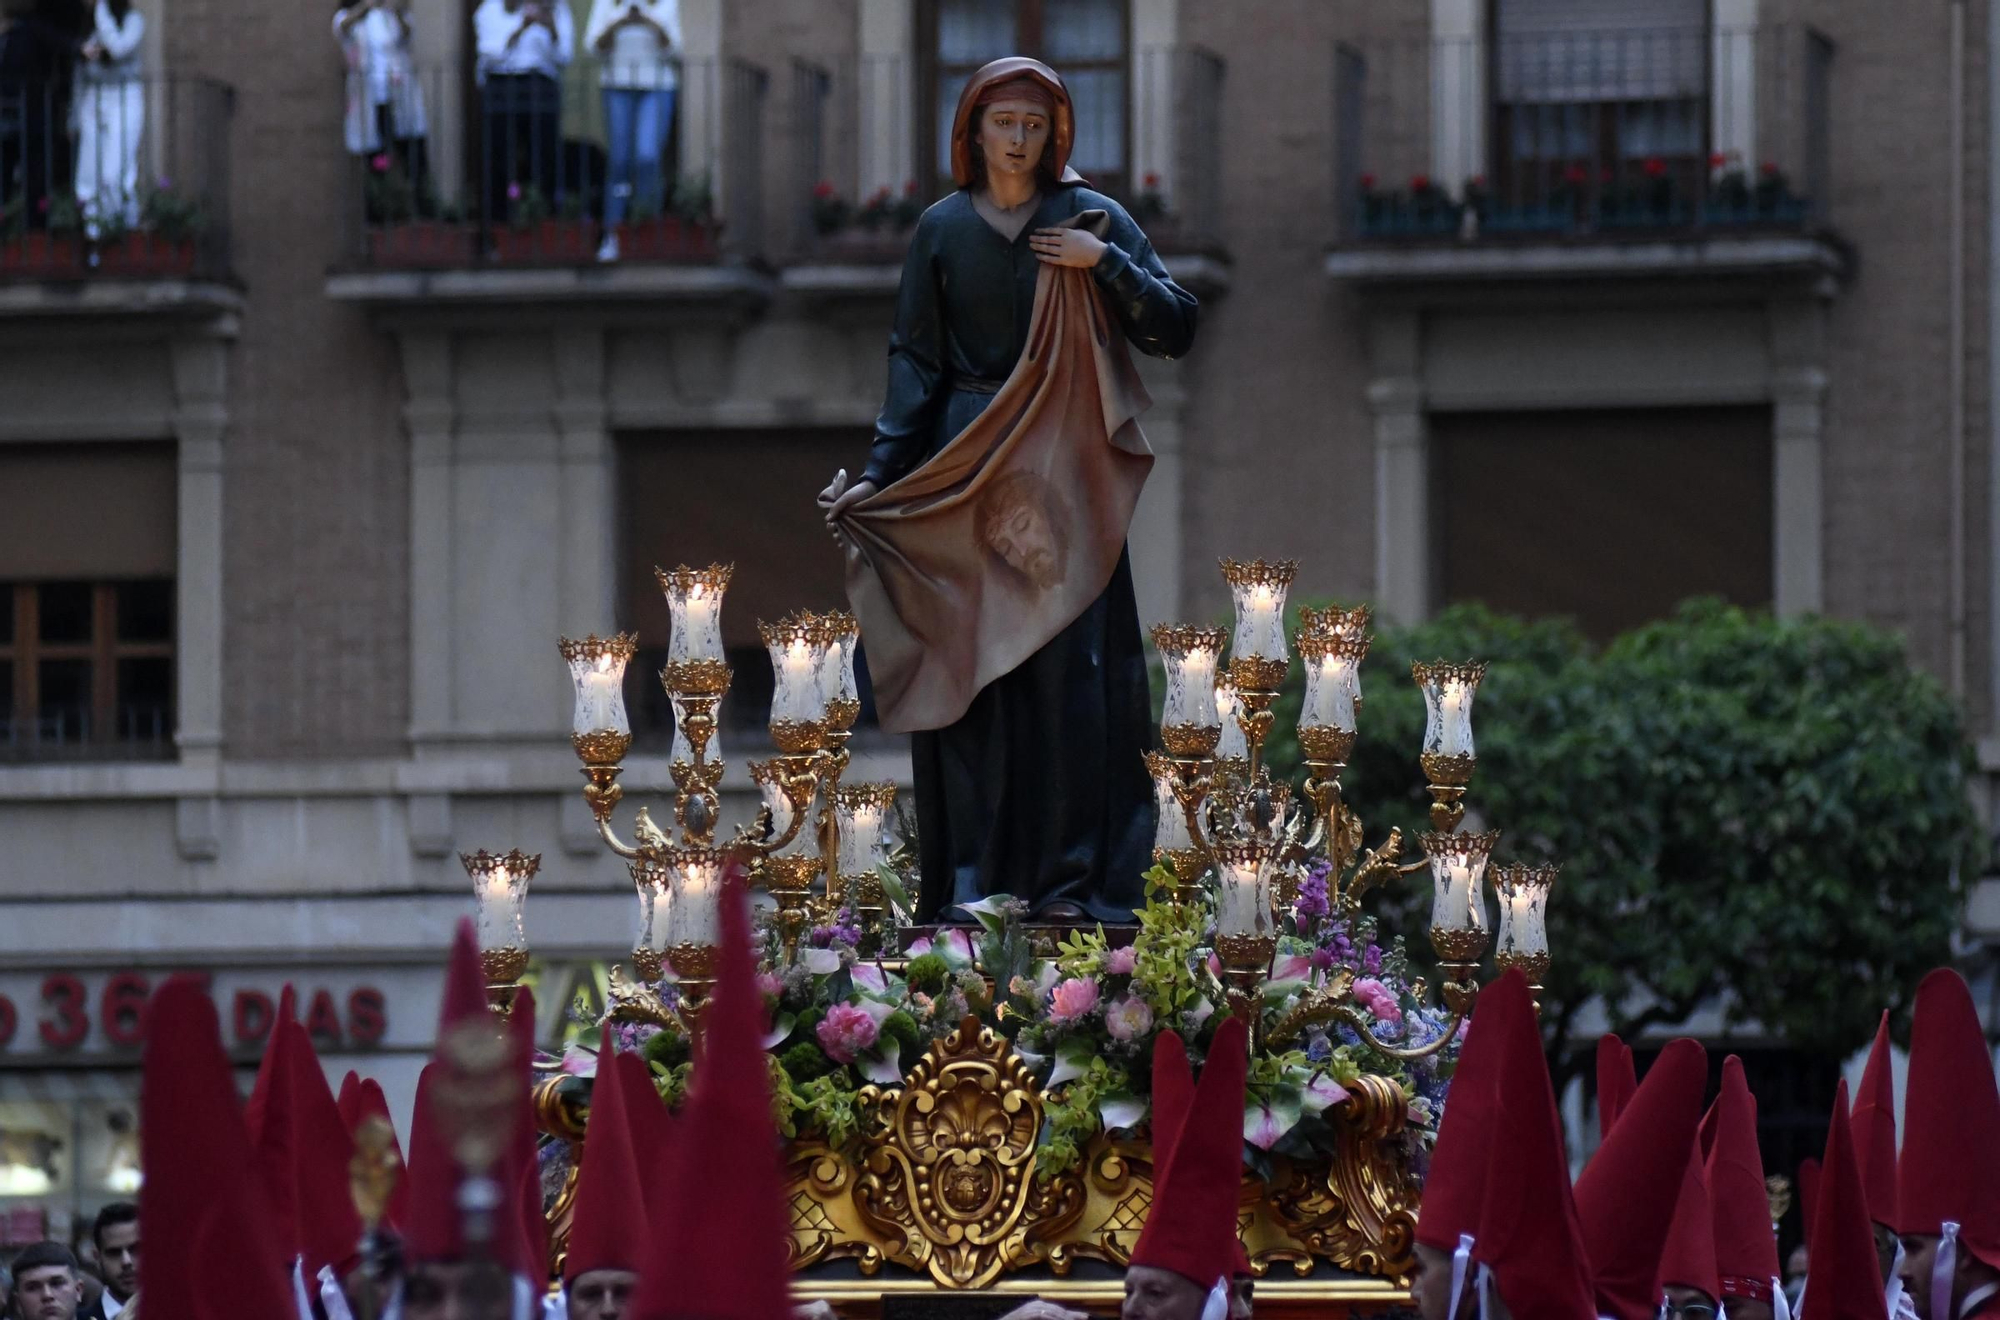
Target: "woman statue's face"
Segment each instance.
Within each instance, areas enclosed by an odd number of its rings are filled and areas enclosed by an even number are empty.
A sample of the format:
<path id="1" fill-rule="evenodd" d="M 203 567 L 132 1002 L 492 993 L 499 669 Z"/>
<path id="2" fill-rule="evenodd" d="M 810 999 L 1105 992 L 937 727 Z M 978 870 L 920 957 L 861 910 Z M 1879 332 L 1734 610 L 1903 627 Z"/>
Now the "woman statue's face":
<path id="1" fill-rule="evenodd" d="M 1051 128 L 1049 110 L 1039 102 L 1022 99 L 1007 99 L 985 105 L 976 138 L 989 176 L 1027 176 L 1036 169 L 1048 144 Z"/>

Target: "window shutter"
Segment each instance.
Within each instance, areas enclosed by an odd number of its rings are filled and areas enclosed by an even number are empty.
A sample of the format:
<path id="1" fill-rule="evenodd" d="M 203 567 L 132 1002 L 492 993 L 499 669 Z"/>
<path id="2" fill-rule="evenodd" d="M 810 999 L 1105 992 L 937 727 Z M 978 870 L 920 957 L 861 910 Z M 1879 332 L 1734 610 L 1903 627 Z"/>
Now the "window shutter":
<path id="1" fill-rule="evenodd" d="M 1500 99 L 1507 103 L 1577 103 L 1682 100 L 1705 95 L 1711 54 L 1706 0 L 1499 0 L 1495 36 Z"/>
<path id="2" fill-rule="evenodd" d="M 0 571 L 0 580 L 92 579 L 103 580 L 173 577 L 176 569 L 177 464 L 172 444 L 46 444 L 0 445 Z"/>

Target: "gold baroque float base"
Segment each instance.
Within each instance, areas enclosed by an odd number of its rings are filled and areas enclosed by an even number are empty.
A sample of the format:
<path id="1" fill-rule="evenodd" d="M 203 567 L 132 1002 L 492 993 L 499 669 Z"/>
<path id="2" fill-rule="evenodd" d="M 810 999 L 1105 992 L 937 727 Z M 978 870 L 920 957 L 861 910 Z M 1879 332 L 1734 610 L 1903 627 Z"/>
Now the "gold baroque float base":
<path id="1" fill-rule="evenodd" d="M 1154 1155 L 1147 1143 L 1096 1137 L 1077 1169 L 1043 1182 L 1034 1179 L 1035 1142 L 1042 1125 L 1042 1099 L 1026 1067 L 1004 1038 L 971 1019 L 931 1048 L 901 1086 L 863 1091 L 870 1123 L 858 1140 L 840 1151 L 806 1140 L 788 1151 L 792 1267 L 807 1273 L 831 1261 L 850 1260 L 870 1279 L 912 1272 L 939 1289 L 982 1289 L 1027 1270 L 1066 1278 L 1079 1260 L 1126 1265 L 1152 1201 Z M 1271 1185 L 1246 1175 L 1239 1219 L 1246 1248 L 1261 1273 L 1334 1281 L 1342 1273 L 1389 1281 L 1409 1275 L 1418 1193 L 1401 1157 L 1406 1108 L 1400 1088 L 1386 1079 L 1364 1076 L 1332 1117 L 1339 1147 L 1330 1165 L 1304 1166 L 1279 1157 Z"/>

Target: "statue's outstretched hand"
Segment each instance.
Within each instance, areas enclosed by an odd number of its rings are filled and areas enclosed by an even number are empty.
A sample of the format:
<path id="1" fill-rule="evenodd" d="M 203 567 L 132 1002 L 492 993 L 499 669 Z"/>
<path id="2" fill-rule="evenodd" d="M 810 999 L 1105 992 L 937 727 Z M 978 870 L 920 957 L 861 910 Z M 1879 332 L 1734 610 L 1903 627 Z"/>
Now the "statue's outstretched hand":
<path id="1" fill-rule="evenodd" d="M 841 469 L 827 488 L 820 493 L 817 501 L 824 511 L 827 524 L 831 528 L 847 513 L 852 506 L 876 492 L 877 488 L 874 483 L 865 479 L 849 484 L 846 469 Z"/>

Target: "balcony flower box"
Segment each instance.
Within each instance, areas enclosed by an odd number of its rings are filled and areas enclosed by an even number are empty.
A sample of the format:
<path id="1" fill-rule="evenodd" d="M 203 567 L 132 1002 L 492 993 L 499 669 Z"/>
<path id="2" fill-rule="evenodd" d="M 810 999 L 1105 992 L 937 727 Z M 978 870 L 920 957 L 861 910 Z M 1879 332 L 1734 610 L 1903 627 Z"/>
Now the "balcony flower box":
<path id="1" fill-rule="evenodd" d="M 196 258 L 196 246 L 191 238 L 169 238 L 141 231 L 128 233 L 103 243 L 98 250 L 99 272 L 109 275 L 153 277 L 185 276 L 193 270 Z"/>
<path id="2" fill-rule="evenodd" d="M 672 263 L 700 263 L 714 261 L 717 255 L 717 226 L 713 220 L 687 220 L 673 215 L 657 219 L 623 223 L 618 228 L 620 259 L 626 261 Z"/>
<path id="3" fill-rule="evenodd" d="M 0 272 L 10 276 L 36 278 L 62 278 L 78 276 L 82 271 L 82 245 L 79 237 L 71 234 L 55 234 L 31 230 L 0 242 Z"/>
<path id="4" fill-rule="evenodd" d="M 521 226 L 495 230 L 493 237 L 496 260 L 503 264 L 575 265 L 590 262 L 594 257 L 596 245 L 593 225 L 585 219 L 545 219 Z"/>
<path id="5" fill-rule="evenodd" d="M 475 249 L 475 229 L 467 224 L 436 221 L 410 221 L 370 230 L 368 237 L 370 263 L 376 266 L 406 268 L 450 268 L 471 265 Z"/>

